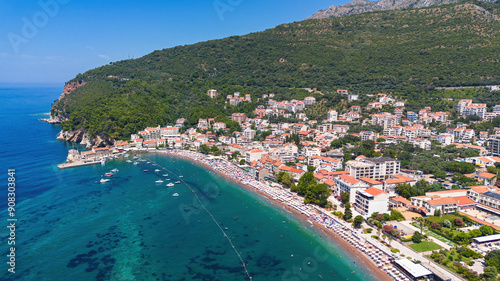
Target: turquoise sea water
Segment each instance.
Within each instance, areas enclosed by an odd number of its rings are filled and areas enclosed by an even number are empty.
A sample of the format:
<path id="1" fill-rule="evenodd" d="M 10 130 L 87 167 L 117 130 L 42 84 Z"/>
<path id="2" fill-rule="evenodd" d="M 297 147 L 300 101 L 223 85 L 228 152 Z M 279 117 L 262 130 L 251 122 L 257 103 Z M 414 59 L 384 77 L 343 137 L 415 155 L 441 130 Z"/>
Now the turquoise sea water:
<path id="1" fill-rule="evenodd" d="M 40 113 L 48 112 L 50 104 L 59 94 L 60 88 L 33 88 L 29 89 L 0 89 L 0 113 L 4 122 L 0 125 L 4 133 L 0 157 L 5 183 L 7 168 L 15 168 L 17 188 L 16 274 L 7 273 L 7 231 L 1 226 L 0 252 L 2 256 L 0 280 L 249 280 L 241 264 L 238 253 L 244 261 L 253 280 L 374 280 L 366 270 L 354 259 L 314 230 L 307 222 L 300 222 L 284 209 L 240 186 L 227 181 L 218 175 L 186 160 L 155 154 L 139 155 L 152 163 L 142 162 L 138 165 L 126 163 L 124 159 L 115 159 L 104 164 L 63 170 L 58 170 L 56 165 L 64 162 L 70 144 L 54 141 L 60 126 L 39 122 Z M 171 188 L 155 183 L 166 172 L 174 182 L 178 174 L 196 192 L 210 214 L 205 211 L 185 184 L 177 184 Z M 120 171 L 106 183 L 99 183 L 102 175 L 115 167 Z M 6 210 L 6 190 L 2 194 L 1 209 Z M 1 211 L 1 218 L 6 226 L 6 211 Z M 231 246 L 223 232 L 228 235 L 236 251 Z M 214 222 L 210 213 L 223 229 Z"/>

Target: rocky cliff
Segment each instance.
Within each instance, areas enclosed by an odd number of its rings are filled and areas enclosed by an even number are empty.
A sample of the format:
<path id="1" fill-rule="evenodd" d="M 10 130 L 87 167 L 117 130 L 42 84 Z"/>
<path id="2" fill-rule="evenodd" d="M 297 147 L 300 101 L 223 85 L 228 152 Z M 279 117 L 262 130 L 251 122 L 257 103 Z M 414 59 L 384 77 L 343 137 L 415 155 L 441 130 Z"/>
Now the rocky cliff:
<path id="1" fill-rule="evenodd" d="M 65 114 L 55 109 L 54 105 L 58 104 L 56 103 L 52 106 L 50 118 L 43 118 L 39 120 L 52 124 L 60 123 L 65 121 L 68 120 L 69 116 L 68 114 Z M 58 99 L 58 103 L 60 101 L 70 93 L 75 90 L 84 85 L 88 83 L 85 81 L 78 81 L 74 82 L 68 83 L 64 86 L 62 94 L 61 94 Z"/>
<path id="2" fill-rule="evenodd" d="M 102 147 L 112 145 L 116 141 L 108 137 L 98 135 L 94 137 L 89 137 L 88 133 L 83 129 L 78 130 L 69 132 L 67 131 L 61 131 L 58 135 L 56 139 L 61 141 L 65 141 L 77 143 L 87 148 L 98 147 Z"/>
<path id="3" fill-rule="evenodd" d="M 68 94 L 87 83 L 86 81 L 77 81 L 75 82 L 67 83 L 64 87 L 63 92 L 60 96 L 58 100 L 60 101 L 63 98 Z"/>
<path id="4" fill-rule="evenodd" d="M 325 10 L 319 11 L 306 19 L 318 19 L 334 17 L 341 17 L 355 14 L 359 14 L 379 11 L 408 9 L 415 8 L 421 8 L 460 2 L 463 0 L 381 0 L 377 1 L 355 0 L 340 6 L 333 5 Z M 482 0 L 485 2 L 497 2 L 497 0 Z"/>

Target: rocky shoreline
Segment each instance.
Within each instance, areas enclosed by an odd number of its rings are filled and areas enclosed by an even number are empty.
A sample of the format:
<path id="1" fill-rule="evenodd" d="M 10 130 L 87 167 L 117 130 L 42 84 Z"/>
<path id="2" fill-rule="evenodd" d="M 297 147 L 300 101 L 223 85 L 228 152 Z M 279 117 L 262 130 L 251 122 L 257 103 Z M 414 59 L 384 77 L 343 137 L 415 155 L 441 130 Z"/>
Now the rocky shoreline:
<path id="1" fill-rule="evenodd" d="M 56 140 L 63 141 L 78 143 L 86 148 L 110 146 L 114 144 L 115 140 L 105 136 L 97 135 L 94 137 L 90 137 L 85 129 L 80 129 L 75 131 L 61 131 L 57 136 Z"/>

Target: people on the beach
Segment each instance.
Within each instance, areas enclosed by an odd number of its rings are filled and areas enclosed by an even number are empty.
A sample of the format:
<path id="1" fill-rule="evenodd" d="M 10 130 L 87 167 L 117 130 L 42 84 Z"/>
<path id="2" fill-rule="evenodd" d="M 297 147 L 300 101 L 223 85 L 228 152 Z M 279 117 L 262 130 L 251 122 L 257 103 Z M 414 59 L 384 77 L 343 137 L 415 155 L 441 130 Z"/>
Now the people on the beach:
<path id="1" fill-rule="evenodd" d="M 338 219 L 325 210 L 315 205 L 305 204 L 303 198 L 297 196 L 289 190 L 275 184 L 267 184 L 256 180 L 247 172 L 232 163 L 220 158 L 208 158 L 204 155 L 196 152 L 180 150 L 170 150 L 165 153 L 188 158 L 204 164 L 217 171 L 240 183 L 255 189 L 273 199 L 281 202 L 287 206 L 307 216 L 310 223 L 316 222 L 325 228 L 331 231 L 371 259 L 377 267 L 384 271 L 390 276 L 399 280 L 410 280 L 391 265 L 392 256 L 386 253 L 365 239 L 361 238 L 355 230 L 348 224 Z"/>

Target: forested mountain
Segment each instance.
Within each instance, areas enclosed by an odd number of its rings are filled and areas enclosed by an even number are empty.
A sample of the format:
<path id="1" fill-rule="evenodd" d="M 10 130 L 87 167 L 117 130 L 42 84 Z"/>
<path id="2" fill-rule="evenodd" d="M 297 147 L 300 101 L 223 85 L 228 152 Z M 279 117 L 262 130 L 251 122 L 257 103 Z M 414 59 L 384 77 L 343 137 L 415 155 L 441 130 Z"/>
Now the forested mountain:
<path id="1" fill-rule="evenodd" d="M 116 138 L 124 138 L 146 126 L 171 123 L 180 117 L 187 118 L 190 124 L 196 123 L 199 118 L 214 117 L 222 121 L 228 121 L 227 116 L 234 112 L 250 113 L 262 100 L 256 101 L 265 93 L 276 93 L 277 98 L 303 97 L 308 94 L 299 88 L 316 88 L 326 95 L 317 97 L 339 99 L 333 91 L 341 87 L 360 93 L 391 92 L 409 96 L 431 91 L 434 87 L 500 84 L 500 12 L 498 3 L 469 2 L 420 9 L 371 13 L 338 18 L 310 20 L 281 25 L 266 31 L 155 51 L 139 59 L 120 61 L 88 71 L 67 83 L 68 92 L 53 105 L 52 116 L 61 119 L 63 130 L 69 131 L 84 128 L 92 135 L 98 134 Z M 235 107 L 225 104 L 225 96 L 236 91 L 252 95 L 252 102 Z M 216 99 L 210 99 L 205 91 L 214 88 L 223 94 Z M 81 81 L 83 86 L 76 87 Z"/>

